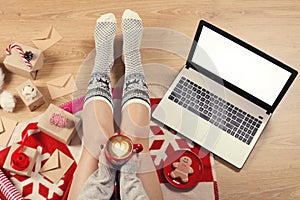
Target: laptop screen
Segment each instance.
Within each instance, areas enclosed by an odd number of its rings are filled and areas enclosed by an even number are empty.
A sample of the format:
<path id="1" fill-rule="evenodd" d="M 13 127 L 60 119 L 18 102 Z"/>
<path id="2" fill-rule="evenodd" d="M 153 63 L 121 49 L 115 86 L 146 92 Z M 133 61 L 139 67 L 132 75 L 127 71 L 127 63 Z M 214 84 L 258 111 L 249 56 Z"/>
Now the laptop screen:
<path id="1" fill-rule="evenodd" d="M 203 26 L 197 42 L 193 55 L 190 55 L 191 59 L 191 62 L 213 74 L 236 87 L 258 99 L 268 105 L 272 106 L 290 78 L 291 78 L 292 72 L 278 65 L 253 51 L 252 49 L 259 51 L 253 47 L 245 48 L 246 42 L 242 46 L 231 38 L 237 39 L 230 35 L 230 37 L 225 37 L 227 33 L 225 35 L 218 32 L 205 26 Z"/>

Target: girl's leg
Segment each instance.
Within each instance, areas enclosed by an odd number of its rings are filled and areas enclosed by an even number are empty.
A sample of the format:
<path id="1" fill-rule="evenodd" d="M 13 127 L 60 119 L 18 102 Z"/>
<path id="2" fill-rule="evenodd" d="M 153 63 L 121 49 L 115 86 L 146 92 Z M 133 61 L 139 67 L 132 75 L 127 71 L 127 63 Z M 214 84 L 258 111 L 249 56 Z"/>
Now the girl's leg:
<path id="1" fill-rule="evenodd" d="M 159 181 L 157 175 L 156 170 L 149 152 L 149 135 L 150 127 L 149 129 L 150 117 L 149 108 L 143 104 L 139 103 L 130 103 L 124 108 L 122 112 L 121 133 L 125 134 L 132 138 L 134 143 L 139 143 L 143 145 L 144 149 L 139 155 L 140 159 L 140 168 L 137 175 L 141 180 L 143 184 L 145 190 L 150 199 L 163 199 Z"/>
<path id="2" fill-rule="evenodd" d="M 141 20 L 137 13 L 129 10 L 126 10 L 123 15 L 122 20 L 123 42 L 123 49 L 125 68 L 125 74 L 123 90 L 122 105 L 122 119 L 120 128 L 121 132 L 132 138 L 135 143 L 141 143 L 145 149 L 139 154 L 141 160 L 138 176 L 142 182 L 146 192 L 150 199 L 162 199 L 162 194 L 159 181 L 156 172 L 153 162 L 149 153 L 149 141 L 150 105 L 148 89 L 146 84 L 139 51 L 143 29 Z M 121 174 L 126 172 L 121 172 Z"/>
<path id="3" fill-rule="evenodd" d="M 83 144 L 83 148 L 81 156 L 75 172 L 68 199 L 77 199 L 80 192 L 89 176 L 98 168 L 98 160 L 100 152 L 100 145 L 105 143 L 106 139 L 114 133 L 113 120 L 112 97 L 110 79 L 110 71 L 113 64 L 113 43 L 116 30 L 116 21 L 113 14 L 104 14 L 97 21 L 95 32 L 96 54 L 95 63 L 87 90 L 82 116 L 83 122 L 83 136 L 82 140 Z M 113 190 L 114 179 L 111 183 L 111 190 Z"/>

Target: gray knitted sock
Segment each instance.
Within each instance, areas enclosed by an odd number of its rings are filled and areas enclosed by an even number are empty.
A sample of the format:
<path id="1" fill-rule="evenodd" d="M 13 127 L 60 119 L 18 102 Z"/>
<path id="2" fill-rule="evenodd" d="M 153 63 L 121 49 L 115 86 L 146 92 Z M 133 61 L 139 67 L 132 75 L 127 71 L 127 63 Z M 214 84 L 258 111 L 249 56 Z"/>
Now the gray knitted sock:
<path id="1" fill-rule="evenodd" d="M 87 91 L 85 98 L 85 105 L 90 101 L 95 100 L 102 100 L 108 103 L 112 107 L 112 99 L 110 77 L 110 71 L 113 64 L 114 59 L 113 54 L 113 44 L 116 31 L 116 21 L 115 16 L 111 13 L 107 13 L 109 14 L 102 15 L 97 21 L 94 34 L 95 39 L 96 51 L 95 63 L 88 86 Z"/>
<path id="2" fill-rule="evenodd" d="M 78 198 L 78 200 L 107 200 L 111 198 L 114 191 L 114 187 L 116 175 L 116 169 L 113 168 L 109 163 L 106 158 L 105 154 L 103 150 L 102 149 L 100 153 L 99 160 L 98 169 L 89 177 L 84 186 Z"/>
<path id="3" fill-rule="evenodd" d="M 134 154 L 130 160 L 121 167 L 120 172 L 120 191 L 121 199 L 145 200 L 149 199 L 145 191 L 142 183 L 140 179 L 136 176 L 136 172 L 138 171 L 139 165 L 139 160 L 137 156 L 137 154 Z"/>
<path id="4" fill-rule="evenodd" d="M 141 103 L 145 103 L 150 105 L 148 88 L 145 80 L 144 73 L 141 62 L 140 51 L 140 47 L 142 36 L 143 30 L 142 21 L 138 14 L 128 9 L 124 11 L 122 18 L 123 43 L 123 51 L 125 67 L 125 77 L 124 81 L 122 103 L 122 107 L 130 101 L 133 100 L 141 100 Z"/>

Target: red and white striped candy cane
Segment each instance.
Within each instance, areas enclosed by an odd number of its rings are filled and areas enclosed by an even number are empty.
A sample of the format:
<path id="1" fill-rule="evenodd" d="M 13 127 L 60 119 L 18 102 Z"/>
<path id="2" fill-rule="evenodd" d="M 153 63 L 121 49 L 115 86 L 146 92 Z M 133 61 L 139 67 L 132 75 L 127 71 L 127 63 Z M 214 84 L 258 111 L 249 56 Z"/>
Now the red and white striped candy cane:
<path id="1" fill-rule="evenodd" d="M 11 55 L 11 50 L 12 48 L 16 48 L 16 49 L 20 55 L 22 59 L 25 63 L 26 66 L 30 69 L 32 69 L 32 67 L 31 63 L 27 60 L 25 58 L 24 53 L 22 49 L 19 45 L 15 44 L 9 44 L 6 48 L 6 53 L 7 55 Z"/>
<path id="2" fill-rule="evenodd" d="M 21 195 L 16 189 L 14 186 L 5 175 L 0 168 L 0 191 L 4 196 L 7 200 L 24 200 L 24 199 Z"/>

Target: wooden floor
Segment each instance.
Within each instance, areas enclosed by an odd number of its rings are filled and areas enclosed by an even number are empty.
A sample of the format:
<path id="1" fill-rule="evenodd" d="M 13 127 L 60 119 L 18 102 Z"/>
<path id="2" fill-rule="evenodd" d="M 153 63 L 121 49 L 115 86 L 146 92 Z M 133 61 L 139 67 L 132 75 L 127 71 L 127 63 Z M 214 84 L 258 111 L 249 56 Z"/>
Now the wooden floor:
<path id="1" fill-rule="evenodd" d="M 101 14 L 112 12 L 116 15 L 118 22 L 118 33 L 120 33 L 120 21 L 123 10 L 129 8 L 138 12 L 142 18 L 145 27 L 156 27 L 167 28 L 186 35 L 192 38 L 200 19 L 205 19 L 250 43 L 296 69 L 300 71 L 300 0 L 271 1 L 245 0 L 246 1 L 230 0 L 225 1 L 219 0 L 209 1 L 211 0 L 135 1 L 128 0 L 116 1 L 101 1 L 91 0 L 87 1 L 59 0 L 44 1 L 30 0 L 19 1 L 12 0 L 8 1 L 1 1 L 0 12 L 0 58 L 1 64 L 5 57 L 5 49 L 6 45 L 15 41 L 27 45 L 33 46 L 30 39 L 48 26 L 53 25 L 63 37 L 61 41 L 44 52 L 45 58 L 44 68 L 40 70 L 34 82 L 45 96 L 47 102 L 58 105 L 71 99 L 71 95 L 52 101 L 45 83 L 54 78 L 67 73 L 72 73 L 75 77 L 82 62 L 94 47 L 93 32 L 95 21 Z M 292 86 L 274 114 L 243 169 L 238 171 L 216 157 L 216 169 L 219 187 L 220 199 L 300 199 L 300 82 L 298 77 Z M 18 102 L 14 113 L 6 113 L 1 110 L 0 115 L 16 119 L 20 122 L 41 114 L 47 107 L 47 103 L 34 112 L 29 112 L 18 97 L 14 88 L 26 80 L 20 76 L 7 72 L 5 88 L 17 96 Z M 171 53 L 159 50 L 142 50 L 143 64 L 157 62 L 179 69 L 185 60 Z"/>

